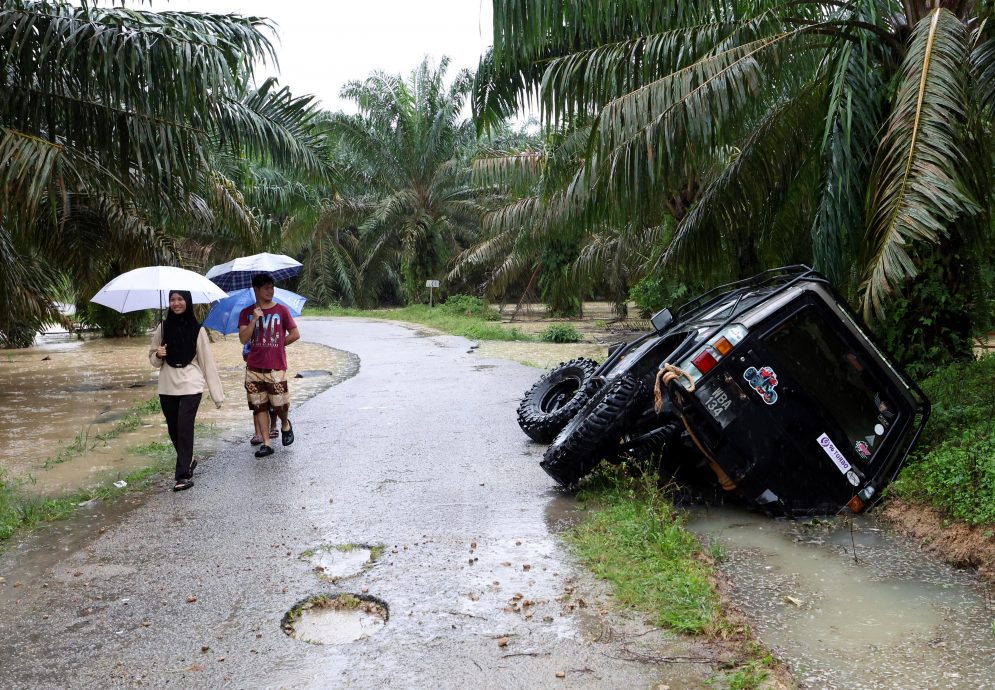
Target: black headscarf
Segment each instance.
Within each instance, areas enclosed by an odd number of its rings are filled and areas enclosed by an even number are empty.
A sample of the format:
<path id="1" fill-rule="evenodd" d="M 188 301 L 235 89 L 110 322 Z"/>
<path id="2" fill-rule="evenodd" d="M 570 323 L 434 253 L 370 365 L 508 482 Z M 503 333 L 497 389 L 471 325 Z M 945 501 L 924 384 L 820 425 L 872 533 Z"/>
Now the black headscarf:
<path id="1" fill-rule="evenodd" d="M 169 365 L 177 368 L 186 366 L 196 357 L 197 341 L 201 325 L 196 319 L 193 313 L 192 295 L 189 291 L 173 290 L 168 293 L 170 298 L 177 293 L 187 304 L 186 310 L 181 314 L 176 314 L 169 309 L 163 327 L 163 334 L 162 341 L 167 347 L 166 361 Z"/>

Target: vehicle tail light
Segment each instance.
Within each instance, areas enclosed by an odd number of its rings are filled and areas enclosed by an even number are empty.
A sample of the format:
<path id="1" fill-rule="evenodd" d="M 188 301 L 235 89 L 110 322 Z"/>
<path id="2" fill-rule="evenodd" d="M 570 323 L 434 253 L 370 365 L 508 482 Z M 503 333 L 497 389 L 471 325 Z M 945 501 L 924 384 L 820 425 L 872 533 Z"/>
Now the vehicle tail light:
<path id="1" fill-rule="evenodd" d="M 854 495 L 847 504 L 848 508 L 855 514 L 862 512 L 865 506 L 864 502 L 859 495 Z"/>
<path id="2" fill-rule="evenodd" d="M 722 358 L 730 354 L 738 343 L 739 343 L 747 336 L 748 332 L 746 328 L 740 324 L 733 324 L 721 330 L 710 344 L 706 344 L 702 350 L 692 357 L 682 362 L 680 368 L 688 373 L 692 380 L 696 381 L 715 367 Z"/>
<path id="3" fill-rule="evenodd" d="M 718 359 L 722 357 L 713 347 L 707 347 L 691 361 L 702 374 L 706 373 L 716 366 Z"/>

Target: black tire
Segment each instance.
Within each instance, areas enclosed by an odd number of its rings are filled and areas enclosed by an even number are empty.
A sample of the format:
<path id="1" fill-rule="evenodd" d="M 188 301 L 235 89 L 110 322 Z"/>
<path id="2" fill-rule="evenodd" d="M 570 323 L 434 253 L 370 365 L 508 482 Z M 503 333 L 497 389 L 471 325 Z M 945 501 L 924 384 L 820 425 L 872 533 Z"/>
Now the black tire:
<path id="1" fill-rule="evenodd" d="M 606 457 L 617 457 L 619 444 L 629 425 L 649 402 L 648 395 L 642 382 L 631 374 L 624 374 L 610 382 L 590 399 L 582 410 L 566 425 L 547 450 L 540 465 L 552 478 L 565 487 L 570 488 L 595 468 L 600 460 Z"/>
<path id="2" fill-rule="evenodd" d="M 549 443 L 581 409 L 590 397 L 584 385 L 598 367 L 598 362 L 589 359 L 579 358 L 561 364 L 541 377 L 524 396 L 517 411 L 519 425 L 529 437 L 538 442 Z"/>

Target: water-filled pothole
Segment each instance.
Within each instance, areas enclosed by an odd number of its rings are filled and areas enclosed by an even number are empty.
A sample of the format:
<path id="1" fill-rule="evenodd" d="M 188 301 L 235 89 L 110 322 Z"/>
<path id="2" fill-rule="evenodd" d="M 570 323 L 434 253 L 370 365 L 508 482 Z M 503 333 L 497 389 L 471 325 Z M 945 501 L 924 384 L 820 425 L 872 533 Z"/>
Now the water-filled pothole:
<path id="1" fill-rule="evenodd" d="M 322 545 L 314 549 L 303 552 L 301 558 L 310 562 L 321 578 L 332 582 L 359 574 L 368 569 L 381 557 L 384 549 L 383 545 L 351 544 L 340 545 Z"/>
<path id="2" fill-rule="evenodd" d="M 285 633 L 296 639 L 310 643 L 328 645 L 352 643 L 369 637 L 381 629 L 390 617 L 387 603 L 371 595 L 342 593 L 335 595 L 321 595 L 310 597 L 298 603 L 285 615 L 281 625 Z"/>

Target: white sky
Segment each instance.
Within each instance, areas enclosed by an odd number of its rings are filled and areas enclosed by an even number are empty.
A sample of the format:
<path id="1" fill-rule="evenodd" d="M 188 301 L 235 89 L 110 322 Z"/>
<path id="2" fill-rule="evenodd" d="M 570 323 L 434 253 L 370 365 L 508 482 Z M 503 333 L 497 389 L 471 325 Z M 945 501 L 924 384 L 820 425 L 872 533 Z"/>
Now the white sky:
<path id="1" fill-rule="evenodd" d="M 361 80 L 377 69 L 406 76 L 428 55 L 436 64 L 443 54 L 452 58 L 447 76 L 450 80 L 462 68 L 476 69 L 479 57 L 492 42 L 492 0 L 168 0 L 153 0 L 144 7 L 159 11 L 171 10 L 237 14 L 268 17 L 276 26 L 277 37 L 273 41 L 279 60 L 279 73 L 275 74 L 272 67 L 256 70 L 259 80 L 274 75 L 296 95 L 312 94 L 318 97 L 325 109 L 355 111 L 351 103 L 338 98 L 341 87 L 348 81 Z M 130 7 L 142 7 L 137 2 L 127 2 Z"/>

